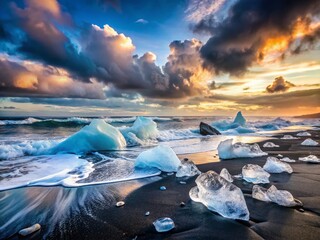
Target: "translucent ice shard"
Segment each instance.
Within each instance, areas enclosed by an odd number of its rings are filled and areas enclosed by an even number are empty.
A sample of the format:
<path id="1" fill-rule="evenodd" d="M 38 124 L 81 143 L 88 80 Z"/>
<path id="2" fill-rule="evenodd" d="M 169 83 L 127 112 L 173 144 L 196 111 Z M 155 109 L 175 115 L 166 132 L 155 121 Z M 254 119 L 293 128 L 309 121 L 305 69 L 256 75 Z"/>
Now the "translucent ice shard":
<path id="1" fill-rule="evenodd" d="M 153 226 L 154 225 L 157 232 L 165 232 L 169 231 L 175 227 L 175 225 L 172 219 L 167 217 L 163 217 L 165 218 L 160 218 L 153 222 Z"/>
<path id="2" fill-rule="evenodd" d="M 267 153 L 263 152 L 260 148 L 258 144 L 248 144 L 239 142 L 234 144 L 232 144 L 233 139 L 227 139 L 227 140 L 220 142 L 218 148 L 218 153 L 220 158 L 223 159 L 243 158 L 244 157 L 257 157 L 267 155 Z"/>
<path id="3" fill-rule="evenodd" d="M 310 138 L 306 139 L 301 143 L 301 145 L 308 146 L 317 146 L 319 143 Z"/>
<path id="4" fill-rule="evenodd" d="M 308 132 L 300 132 L 295 136 L 310 136 L 312 135 Z"/>
<path id="5" fill-rule="evenodd" d="M 202 173 L 197 177 L 196 182 L 197 186 L 192 188 L 189 193 L 190 198 L 194 201 L 200 202 L 206 206 L 210 210 L 218 213 L 224 217 L 234 219 L 249 220 L 249 212 L 242 192 L 240 188 L 229 182 L 212 170 L 205 173 Z"/>
<path id="6" fill-rule="evenodd" d="M 292 139 L 296 139 L 298 138 L 291 136 L 293 135 L 285 135 L 280 139 L 287 139 L 285 140 Z"/>
<path id="7" fill-rule="evenodd" d="M 191 177 L 197 175 L 201 173 L 198 169 L 196 165 L 190 160 L 186 158 L 181 161 L 181 165 L 180 165 L 176 174 L 176 177 Z"/>
<path id="8" fill-rule="evenodd" d="M 263 169 L 263 168 L 258 165 L 252 164 L 246 164 L 242 169 L 242 173 L 243 179 L 247 181 L 247 182 L 251 182 L 255 184 L 264 183 L 269 183 L 269 178 L 270 174 Z"/>
<path id="9" fill-rule="evenodd" d="M 19 231 L 19 234 L 22 236 L 27 236 L 39 230 L 40 230 L 41 226 L 41 225 L 37 223 L 38 224 L 35 224 L 27 228 L 25 228 Z"/>
<path id="10" fill-rule="evenodd" d="M 290 157 L 285 157 L 278 160 L 281 160 L 279 161 L 288 162 L 296 162 L 296 160 L 292 159 L 288 158 Z"/>
<path id="11" fill-rule="evenodd" d="M 269 202 L 271 201 L 267 194 L 267 189 L 262 187 L 258 185 L 254 185 L 252 191 L 252 197 L 255 199 L 262 201 Z"/>
<path id="12" fill-rule="evenodd" d="M 135 167 L 142 168 L 157 168 L 162 171 L 167 172 L 176 172 L 181 164 L 181 162 L 174 152 L 171 148 L 167 146 L 160 145 L 156 147 L 145 151 L 139 154 L 135 162 Z"/>
<path id="13" fill-rule="evenodd" d="M 264 166 L 263 167 L 264 170 L 270 173 L 280 173 L 285 172 L 292 173 L 293 171 L 291 166 L 287 163 L 281 161 L 277 158 L 273 157 L 268 157 L 266 162 Z"/>
<path id="14" fill-rule="evenodd" d="M 272 142 L 267 142 L 262 146 L 265 148 L 270 148 L 279 147 L 279 145 L 277 145 Z"/>
<path id="15" fill-rule="evenodd" d="M 243 116 L 241 111 L 239 111 L 236 116 L 233 122 L 234 123 L 241 125 L 239 126 L 244 126 L 246 124 L 246 120 Z"/>
<path id="16" fill-rule="evenodd" d="M 291 193 L 285 190 L 279 190 L 273 185 L 267 190 L 267 194 L 270 200 L 275 203 L 282 206 L 292 207 L 293 206 L 301 205 L 299 202 L 295 201 L 295 200 Z"/>
<path id="17" fill-rule="evenodd" d="M 220 173 L 220 176 L 227 180 L 227 181 L 232 182 L 233 182 L 233 179 L 231 175 L 226 168 L 223 168 Z"/>
<path id="18" fill-rule="evenodd" d="M 314 155 L 310 155 L 306 157 L 300 157 L 299 160 L 302 161 L 313 163 L 320 163 L 320 159 L 316 156 Z"/>

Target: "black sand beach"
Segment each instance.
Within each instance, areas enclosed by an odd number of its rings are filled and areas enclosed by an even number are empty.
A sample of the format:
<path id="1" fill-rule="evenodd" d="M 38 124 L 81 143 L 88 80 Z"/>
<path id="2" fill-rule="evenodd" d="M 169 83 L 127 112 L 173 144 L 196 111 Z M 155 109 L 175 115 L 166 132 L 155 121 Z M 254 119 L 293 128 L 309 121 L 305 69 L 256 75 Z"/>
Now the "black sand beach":
<path id="1" fill-rule="evenodd" d="M 179 179 L 173 175 L 163 174 L 159 181 L 155 181 L 127 194 L 120 194 L 128 183 L 118 184 L 114 187 L 119 193 L 108 201 L 112 205 L 105 208 L 103 203 L 91 204 L 89 213 L 80 209 L 69 216 L 62 227 L 57 227 L 48 235 L 44 235 L 46 229 L 50 223 L 41 222 L 43 229 L 29 237 L 29 239 L 39 239 L 43 238 L 50 239 L 319 239 L 320 233 L 320 164 L 314 164 L 299 161 L 290 164 L 295 172 L 291 173 L 271 174 L 270 183 L 262 185 L 266 187 L 274 185 L 281 190 L 289 190 L 293 196 L 303 202 L 303 207 L 297 208 L 289 208 L 253 199 L 251 195 L 253 185 L 242 180 L 235 180 L 234 183 L 243 191 L 250 214 L 250 222 L 226 219 L 208 210 L 204 205 L 191 201 L 189 197 L 189 191 L 195 184 L 195 177 L 185 180 L 187 184 L 181 184 Z M 198 168 L 203 172 L 210 170 L 218 172 L 223 168 L 227 168 L 231 174 L 239 174 L 245 164 L 252 163 L 263 166 L 267 157 L 249 158 L 213 162 L 218 160 L 215 152 L 208 152 L 188 155 L 189 158 L 198 164 Z M 301 146 L 300 144 L 306 137 L 300 137 L 299 139 L 287 140 L 280 139 L 282 134 L 268 141 L 278 144 L 281 148 L 262 148 L 263 142 L 258 143 L 263 151 L 268 152 L 269 156 L 275 156 L 279 154 L 294 159 L 312 154 L 318 156 L 320 155 L 320 146 Z M 161 217 L 171 217 L 175 223 L 176 227 L 167 233 L 157 233 L 152 222 Z M 312 134 L 311 138 L 319 141 L 320 130 L 307 131 Z M 112 186 L 102 185 L 87 187 L 92 189 L 97 188 L 106 190 Z M 115 207 L 115 201 L 125 200 L 125 205 L 119 208 Z M 46 188 L 29 188 L 28 191 L 38 191 Z M 20 239 L 19 235 L 15 234 L 9 239 Z M 159 190 L 160 186 L 166 186 L 166 191 Z M 146 211 L 150 211 L 150 216 L 145 216 Z M 185 202 L 185 206 L 181 206 L 181 202 Z M 18 188 L 10 191 L 19 191 Z M 184 155 L 179 158 L 187 157 Z"/>

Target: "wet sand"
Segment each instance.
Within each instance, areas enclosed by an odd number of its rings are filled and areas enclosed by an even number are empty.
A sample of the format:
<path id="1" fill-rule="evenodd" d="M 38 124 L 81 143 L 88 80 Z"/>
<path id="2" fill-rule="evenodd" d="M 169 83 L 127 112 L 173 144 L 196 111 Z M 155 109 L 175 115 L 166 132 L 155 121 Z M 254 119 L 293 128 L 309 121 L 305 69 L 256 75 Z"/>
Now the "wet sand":
<path id="1" fill-rule="evenodd" d="M 288 208 L 256 200 L 251 197 L 252 184 L 238 179 L 233 183 L 242 189 L 250 214 L 250 222 L 228 219 L 224 218 L 213 212 L 209 211 L 206 207 L 199 203 L 192 202 L 189 197 L 189 191 L 195 184 L 195 177 L 185 180 L 187 184 L 180 184 L 181 180 L 172 175 L 163 174 L 161 179 L 141 187 L 131 192 L 123 199 L 119 198 L 109 200 L 113 203 L 107 207 L 102 204 L 91 204 L 90 211 L 84 211 L 80 209 L 69 216 L 62 227 L 56 227 L 45 239 L 190 239 L 319 239 L 320 233 L 320 164 L 312 164 L 299 161 L 290 164 L 295 172 L 291 173 L 271 174 L 270 184 L 262 184 L 266 187 L 274 184 L 278 189 L 290 191 L 294 197 L 302 201 L 304 206 L 300 208 Z M 227 168 L 231 174 L 239 174 L 245 164 L 252 163 L 263 166 L 267 157 L 249 158 L 221 161 L 215 156 L 216 152 L 206 152 L 197 154 L 181 155 L 180 158 L 188 157 L 197 163 L 199 169 L 203 172 L 210 170 L 218 172 L 223 168 Z M 263 142 L 258 143 L 262 150 L 268 152 L 269 156 L 277 156 L 278 154 L 295 159 L 312 154 L 320 157 L 320 146 L 300 146 L 301 141 L 309 137 L 299 137 L 299 139 L 289 140 L 280 139 L 283 133 L 270 141 L 281 146 L 278 148 L 262 148 Z M 171 217 L 177 226 L 167 233 L 157 233 L 152 224 L 159 217 Z M 309 131 L 312 139 L 319 141 L 320 130 Z M 31 239 L 42 239 L 45 231 L 41 231 L 31 236 Z M 125 206 L 118 208 L 114 206 L 115 202 L 120 200 L 125 200 Z M 111 186 L 103 185 L 90 188 L 108 188 Z M 166 186 L 167 191 L 161 191 L 159 186 Z M 13 235 L 10 239 L 18 239 L 18 235 Z M 45 230 L 48 223 L 41 223 Z M 145 216 L 146 211 L 150 211 L 150 216 Z M 181 202 L 185 202 L 185 206 L 180 206 Z M 119 185 L 118 191 L 121 192 L 121 185 Z"/>

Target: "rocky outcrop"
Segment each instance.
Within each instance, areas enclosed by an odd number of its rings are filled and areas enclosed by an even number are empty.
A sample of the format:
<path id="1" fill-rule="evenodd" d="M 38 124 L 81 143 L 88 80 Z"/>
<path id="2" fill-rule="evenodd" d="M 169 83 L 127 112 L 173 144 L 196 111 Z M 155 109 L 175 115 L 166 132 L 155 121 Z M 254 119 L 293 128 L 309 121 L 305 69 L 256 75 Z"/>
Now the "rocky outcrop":
<path id="1" fill-rule="evenodd" d="M 199 128 L 200 126 L 200 134 L 203 135 L 221 135 L 221 133 L 213 127 L 203 122 L 201 122 Z"/>

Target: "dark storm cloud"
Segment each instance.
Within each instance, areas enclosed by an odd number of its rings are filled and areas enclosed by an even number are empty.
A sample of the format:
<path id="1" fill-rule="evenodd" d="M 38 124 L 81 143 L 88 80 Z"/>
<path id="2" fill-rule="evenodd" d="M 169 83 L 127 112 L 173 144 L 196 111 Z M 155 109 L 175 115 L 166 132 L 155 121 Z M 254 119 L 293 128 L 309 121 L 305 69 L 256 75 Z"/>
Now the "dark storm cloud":
<path id="1" fill-rule="evenodd" d="M 290 89 L 290 88 L 296 86 L 290 82 L 285 80 L 282 76 L 280 76 L 276 78 L 275 79 L 272 83 L 272 84 L 267 86 L 266 89 L 267 92 L 270 93 L 280 92 L 284 92 Z"/>
<path id="2" fill-rule="evenodd" d="M 229 10 L 226 17 L 219 21 L 215 21 L 213 16 L 206 16 L 195 25 L 193 29 L 194 32 L 205 32 L 213 35 L 204 46 L 200 50 L 206 68 L 215 70 L 217 73 L 224 72 L 236 75 L 242 74 L 254 63 L 263 59 L 265 54 L 261 49 L 269 38 L 283 36 L 287 37 L 290 45 L 298 19 L 308 28 L 312 18 L 319 15 L 320 9 L 320 2 L 317 0 L 307 0 L 303 1 L 299 0 L 242 0 L 236 2 Z M 305 46 L 318 40 L 319 34 L 312 33 L 304 37 L 300 43 L 292 51 L 297 53 Z"/>
<path id="3" fill-rule="evenodd" d="M 208 85 L 209 89 L 213 90 L 226 88 L 235 86 L 239 86 L 244 84 L 247 82 L 240 82 L 242 81 L 234 82 L 227 82 L 217 83 L 214 81 L 213 81 Z"/>

